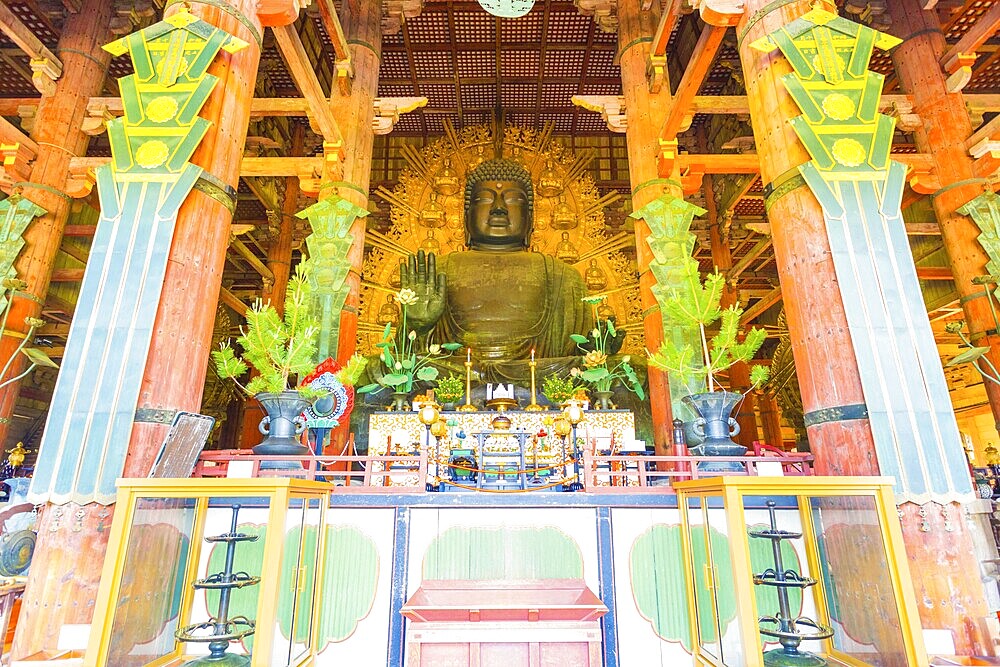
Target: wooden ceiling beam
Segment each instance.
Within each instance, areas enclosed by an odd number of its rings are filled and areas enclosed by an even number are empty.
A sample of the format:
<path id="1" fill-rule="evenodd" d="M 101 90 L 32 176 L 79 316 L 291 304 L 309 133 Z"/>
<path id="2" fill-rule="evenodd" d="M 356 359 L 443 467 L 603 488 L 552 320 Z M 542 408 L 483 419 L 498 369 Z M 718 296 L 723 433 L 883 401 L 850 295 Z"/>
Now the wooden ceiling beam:
<path id="1" fill-rule="evenodd" d="M 223 303 L 231 308 L 241 316 L 245 316 L 250 309 L 248 305 L 242 301 L 228 289 L 223 286 L 220 290 L 219 300 Z"/>
<path id="2" fill-rule="evenodd" d="M 309 102 L 303 98 L 254 98 L 251 104 L 250 117 L 256 119 L 267 117 L 307 117 L 310 112 Z M 716 115 L 749 114 L 749 106 L 746 96 L 703 95 L 694 97 L 690 105 L 691 113 Z M 1000 112 L 1000 94 L 966 94 L 962 97 L 968 104 L 984 112 Z M 39 98 L 0 98 L 0 116 L 17 116 L 20 107 L 38 106 Z M 91 97 L 90 106 L 104 110 L 116 117 L 124 114 L 120 97 Z M 912 102 L 908 95 L 882 95 L 880 102 L 880 111 L 887 112 L 895 102 Z M 477 80 L 463 79 L 463 84 L 476 83 L 495 84 L 496 78 Z M 566 83 L 578 83 L 580 79 L 567 79 Z M 454 79 L 444 79 L 444 83 L 454 84 Z M 421 79 L 422 82 L 434 82 L 429 79 Z M 563 111 L 570 112 L 568 107 Z M 408 84 L 408 80 L 401 83 Z"/>
<path id="3" fill-rule="evenodd" d="M 55 81 L 61 76 L 63 67 L 61 62 L 34 34 L 14 13 L 6 3 L 0 3 L 0 30 L 18 46 L 31 59 L 32 83 L 43 96 L 49 96 L 55 93 Z"/>
<path id="4" fill-rule="evenodd" d="M 294 25 L 272 27 L 276 42 L 292 78 L 308 105 L 308 116 L 326 142 L 342 145 L 342 135 L 331 110 L 330 105 Z"/>
<path id="5" fill-rule="evenodd" d="M 745 253 L 733 267 L 726 272 L 726 280 L 732 283 L 736 281 L 743 272 L 747 270 L 750 266 L 771 244 L 771 239 L 768 235 L 758 241 L 753 247 Z"/>
<path id="6" fill-rule="evenodd" d="M 950 281 L 954 280 L 954 276 L 950 267 L 926 266 L 916 266 L 917 279 L 935 281 Z"/>
<path id="7" fill-rule="evenodd" d="M 781 286 L 775 288 L 767 295 L 763 297 L 746 309 L 740 319 L 740 326 L 744 326 L 751 322 L 781 299 L 782 295 Z"/>

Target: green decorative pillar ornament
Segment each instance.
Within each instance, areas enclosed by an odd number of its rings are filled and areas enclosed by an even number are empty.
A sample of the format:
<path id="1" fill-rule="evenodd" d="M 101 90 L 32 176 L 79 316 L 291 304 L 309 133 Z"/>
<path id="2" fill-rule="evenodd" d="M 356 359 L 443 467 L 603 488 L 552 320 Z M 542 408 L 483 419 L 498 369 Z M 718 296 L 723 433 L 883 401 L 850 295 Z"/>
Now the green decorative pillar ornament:
<path id="1" fill-rule="evenodd" d="M 369 215 L 368 211 L 336 195 L 329 195 L 295 215 L 309 221 L 312 232 L 305 240 L 309 255 L 305 263 L 310 284 L 312 301 L 311 313 L 320 326 L 319 341 L 317 347 L 317 362 L 336 355 L 339 336 L 339 318 L 349 290 L 346 280 L 352 265 L 348 253 L 354 242 L 354 237 L 349 234 L 352 224 L 357 218 Z"/>
<path id="2" fill-rule="evenodd" d="M 215 181 L 189 160 L 211 124 L 197 115 L 218 81 L 206 71 L 220 50 L 235 52 L 248 45 L 182 9 L 165 20 L 104 46 L 115 55 L 129 54 L 135 73 L 118 79 L 125 116 L 107 122 L 112 161 L 96 170 L 101 212 L 41 446 L 30 494 L 34 502 L 114 503 L 116 479 L 122 475 L 179 207 L 200 179 Z M 209 224 L 225 224 L 229 221 L 205 221 Z"/>
<path id="3" fill-rule="evenodd" d="M 980 244 L 986 252 L 989 258 L 986 268 L 990 275 L 996 276 L 1000 274 L 1000 196 L 991 191 L 986 191 L 957 210 L 958 213 L 969 216 L 982 232 L 978 238 Z M 1000 299 L 1000 286 L 993 293 Z"/>
<path id="4" fill-rule="evenodd" d="M 47 213 L 45 209 L 18 194 L 14 194 L 0 202 L 0 278 L 16 278 L 16 273 L 13 266 L 25 243 L 22 234 L 33 219 Z M 8 289 L 0 284 L 0 313 L 6 306 Z"/>
<path id="5" fill-rule="evenodd" d="M 697 263 L 693 256 L 696 237 L 689 231 L 693 218 L 707 213 L 704 209 L 669 194 L 665 194 L 630 214 L 632 218 L 645 220 L 651 232 L 647 238 L 653 257 L 648 266 L 656 281 L 651 290 L 661 310 L 664 340 L 674 340 L 681 348 L 686 341 L 699 350 L 701 342 L 699 328 L 671 322 L 663 310 L 664 303 L 673 290 L 681 286 L 685 278 L 692 270 L 697 273 Z M 686 396 L 705 392 L 705 380 L 693 379 L 682 380 L 671 375 L 669 379 L 673 417 L 688 421 L 697 415 L 681 400 Z"/>
<path id="6" fill-rule="evenodd" d="M 798 166 L 799 173 L 822 207 L 835 270 L 860 373 L 865 403 L 881 474 L 895 477 L 898 502 L 952 502 L 971 497 L 972 489 L 945 378 L 924 305 L 900 210 L 907 167 L 889 159 L 895 119 L 877 112 L 884 76 L 867 70 L 874 48 L 891 49 L 901 40 L 816 8 L 750 45 L 766 53 L 779 48 L 794 69 L 781 80 L 803 114 L 789 121 L 812 160 Z"/>

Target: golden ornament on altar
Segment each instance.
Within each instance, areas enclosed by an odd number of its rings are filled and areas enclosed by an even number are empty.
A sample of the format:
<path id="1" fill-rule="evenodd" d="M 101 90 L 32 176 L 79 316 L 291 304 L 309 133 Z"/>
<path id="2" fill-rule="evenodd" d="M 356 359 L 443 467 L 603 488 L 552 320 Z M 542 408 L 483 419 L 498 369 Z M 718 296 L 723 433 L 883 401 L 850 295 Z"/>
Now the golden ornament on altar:
<path id="1" fill-rule="evenodd" d="M 868 157 L 867 152 L 862 144 L 858 141 L 852 138 L 841 138 L 834 142 L 831 150 L 834 158 L 839 164 L 849 167 L 855 167 L 864 163 Z"/>
<path id="2" fill-rule="evenodd" d="M 559 416 L 553 422 L 553 432 L 560 437 L 566 437 L 571 433 L 572 426 L 568 420 L 563 416 Z"/>
<path id="3" fill-rule="evenodd" d="M 179 109 L 178 102 L 173 97 L 165 96 L 153 98 L 146 107 L 146 115 L 149 120 L 156 123 L 161 123 L 169 121 L 175 117 Z"/>
<path id="4" fill-rule="evenodd" d="M 833 93 L 828 95 L 823 99 L 822 104 L 823 112 L 830 118 L 836 120 L 847 120 L 854 116 L 856 109 L 854 102 L 847 95 L 840 93 Z"/>
<path id="5" fill-rule="evenodd" d="M 14 468 L 20 467 L 24 462 L 26 454 L 31 450 L 25 449 L 22 442 L 18 442 L 15 447 L 8 451 L 8 463 Z"/>
<path id="6" fill-rule="evenodd" d="M 136 163 L 141 167 L 148 169 L 159 167 L 169 158 L 169 149 L 163 141 L 153 139 L 145 142 L 138 147 L 135 154 Z"/>
<path id="7" fill-rule="evenodd" d="M 430 429 L 431 435 L 437 438 L 445 437 L 448 433 L 448 428 L 446 420 L 440 418 L 432 424 Z"/>

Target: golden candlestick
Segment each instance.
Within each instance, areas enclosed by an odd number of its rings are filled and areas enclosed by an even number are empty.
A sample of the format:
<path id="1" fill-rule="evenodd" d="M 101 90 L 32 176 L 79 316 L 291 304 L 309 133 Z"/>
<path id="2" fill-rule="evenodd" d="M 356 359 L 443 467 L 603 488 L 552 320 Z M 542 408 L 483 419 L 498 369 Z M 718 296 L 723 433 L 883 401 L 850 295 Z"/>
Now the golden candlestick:
<path id="1" fill-rule="evenodd" d="M 524 408 L 525 411 L 541 411 L 545 409 L 537 403 L 536 396 L 536 370 L 537 362 L 533 359 L 534 354 L 532 352 L 532 358 L 529 362 L 531 385 L 531 403 Z"/>
<path id="2" fill-rule="evenodd" d="M 464 365 L 466 369 L 466 401 L 464 405 L 458 406 L 457 411 L 466 412 L 476 411 L 476 407 L 471 404 L 471 371 L 472 365 L 471 358 L 468 358 Z"/>

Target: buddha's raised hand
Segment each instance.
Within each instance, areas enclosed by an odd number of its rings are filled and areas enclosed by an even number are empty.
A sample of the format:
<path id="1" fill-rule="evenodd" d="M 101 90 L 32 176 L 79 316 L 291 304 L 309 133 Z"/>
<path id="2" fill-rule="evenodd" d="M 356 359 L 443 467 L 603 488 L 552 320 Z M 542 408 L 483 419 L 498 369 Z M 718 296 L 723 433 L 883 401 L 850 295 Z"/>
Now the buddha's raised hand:
<path id="1" fill-rule="evenodd" d="M 407 307 L 407 325 L 421 334 L 430 331 L 443 314 L 446 304 L 446 275 L 437 272 L 435 255 L 419 250 L 416 255 L 410 255 L 408 259 L 400 262 L 400 277 L 401 289 L 409 289 L 415 294 L 417 301 Z"/>

